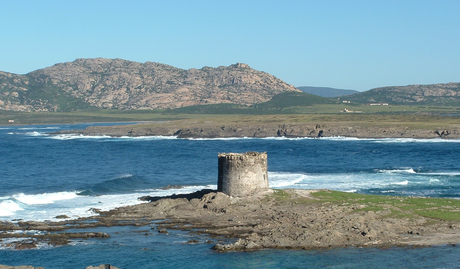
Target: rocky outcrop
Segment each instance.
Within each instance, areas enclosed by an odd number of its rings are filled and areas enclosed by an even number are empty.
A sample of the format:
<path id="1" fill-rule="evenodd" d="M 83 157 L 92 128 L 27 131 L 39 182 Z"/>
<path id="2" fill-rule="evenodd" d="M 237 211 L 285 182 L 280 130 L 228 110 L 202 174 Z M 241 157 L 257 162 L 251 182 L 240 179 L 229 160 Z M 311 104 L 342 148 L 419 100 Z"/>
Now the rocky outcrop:
<path id="1" fill-rule="evenodd" d="M 246 64 L 238 63 L 226 67 L 222 66 L 215 68 L 207 67 L 185 70 L 163 64 L 151 62 L 141 63 L 119 59 L 111 59 L 98 58 L 94 59 L 78 59 L 72 62 L 61 63 L 23 75 L 0 72 L 0 109 L 5 110 L 28 111 L 58 111 L 89 107 L 120 109 L 155 109 L 176 108 L 204 104 L 232 103 L 246 105 L 268 101 L 275 95 L 287 91 L 300 91 L 293 86 L 267 73 L 252 69 Z"/>
<path id="2" fill-rule="evenodd" d="M 108 264 L 104 264 L 106 265 L 101 265 L 94 267 L 95 266 L 90 266 L 85 269 L 119 269 L 119 268 L 112 266 Z"/>
<path id="3" fill-rule="evenodd" d="M 215 244 L 213 249 L 220 252 L 231 251 L 250 251 L 268 248 L 308 249 L 356 246 L 388 246 L 405 245 L 407 240 L 416 240 L 425 238 L 434 232 L 451 235 L 436 242 L 440 244 L 460 242 L 460 227 L 458 223 L 440 221 L 434 222 L 419 216 L 411 218 L 395 218 L 391 216 L 392 210 L 398 210 L 390 205 L 385 205 L 385 210 L 364 210 L 367 205 L 360 204 L 358 199 L 354 202 L 338 204 L 323 202 L 311 195 L 316 190 L 282 190 L 241 198 L 231 197 L 219 192 L 208 192 L 200 197 L 193 195 L 173 198 L 165 197 L 161 199 L 144 197 L 152 202 L 114 210 L 105 213 L 103 217 L 111 220 L 142 219 L 163 219 L 156 224 L 158 232 L 166 233 L 170 229 L 178 229 L 200 233 L 214 237 L 225 237 L 237 239 L 233 242 Z M 410 241 L 414 245 L 424 245 L 424 241 Z"/>

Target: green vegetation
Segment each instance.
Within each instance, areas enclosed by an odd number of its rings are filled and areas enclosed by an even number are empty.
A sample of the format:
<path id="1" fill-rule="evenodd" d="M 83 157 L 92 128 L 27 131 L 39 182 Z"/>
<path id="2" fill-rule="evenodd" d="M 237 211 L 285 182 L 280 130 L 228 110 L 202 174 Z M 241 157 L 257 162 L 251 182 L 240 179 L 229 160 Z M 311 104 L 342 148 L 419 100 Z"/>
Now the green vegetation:
<path id="1" fill-rule="evenodd" d="M 14 124 L 50 124 L 67 123 L 65 124 L 88 122 L 126 122 L 149 121 L 156 121 L 177 120 L 185 117 L 182 115 L 167 115 L 163 114 L 163 111 L 141 110 L 133 110 L 131 111 L 121 110 L 86 109 L 88 110 L 82 110 L 70 112 L 26 112 L 4 111 L 0 111 L 0 125 L 9 125 L 8 120 L 14 120 Z"/>
<path id="2" fill-rule="evenodd" d="M 263 112 L 265 111 L 257 110 L 252 107 L 234 104 L 212 104 L 208 105 L 197 105 L 174 109 L 165 110 L 164 113 L 167 114 L 213 114 L 217 115 L 228 114 L 235 114 L 254 115 L 267 114 Z"/>
<path id="3" fill-rule="evenodd" d="M 449 114 L 460 115 L 460 108 L 456 106 L 436 106 L 414 105 L 398 105 L 376 106 L 371 106 L 367 104 L 347 103 L 342 103 L 341 99 L 333 98 L 326 98 L 306 93 L 298 92 L 285 92 L 274 96 L 270 101 L 250 106 L 246 106 L 233 104 L 223 104 L 201 105 L 192 106 L 175 109 L 165 110 L 165 113 L 172 114 L 227 114 L 232 115 L 236 114 L 245 115 L 262 115 L 285 114 L 344 114 L 345 109 L 351 112 L 346 114 L 416 114 L 447 115 Z"/>
<path id="4" fill-rule="evenodd" d="M 51 111 L 55 110 L 63 112 L 73 111 L 79 109 L 86 109 L 90 108 L 90 105 L 82 99 L 72 96 L 61 89 L 63 87 L 59 87 L 51 83 L 38 82 L 32 79 L 30 79 L 30 75 L 25 75 L 29 77 L 29 83 L 27 86 L 28 90 L 21 95 L 22 103 L 29 103 L 38 107 L 43 107 Z"/>
<path id="5" fill-rule="evenodd" d="M 448 125 L 458 123 L 457 119 L 460 114 L 460 107 L 454 106 L 442 106 L 398 105 L 378 106 L 362 105 L 354 103 L 343 103 L 337 98 L 326 98 L 300 92 L 286 92 L 276 95 L 270 101 L 250 106 L 231 104 L 216 104 L 191 106 L 175 109 L 153 110 L 124 110 L 92 108 L 82 100 L 68 95 L 58 88 L 43 84 L 28 85 L 34 89 L 22 97 L 35 100 L 37 107 L 45 107 L 52 110 L 56 108 L 56 112 L 26 112 L 0 111 L 0 125 L 8 124 L 8 120 L 13 119 L 18 124 L 70 123 L 85 122 L 114 122 L 137 121 L 159 121 L 196 118 L 216 118 L 221 120 L 226 117 L 238 117 L 245 116 L 253 118 L 252 122 L 263 123 L 267 121 L 274 122 L 271 118 L 278 118 L 283 121 L 300 123 L 313 121 L 317 123 L 340 122 L 352 122 L 356 125 L 367 126 L 386 126 L 404 124 L 411 128 L 423 128 L 443 124 Z M 443 117 L 434 115 L 451 115 Z"/>
<path id="6" fill-rule="evenodd" d="M 267 102 L 250 106 L 231 104 L 219 104 L 191 106 L 175 109 L 153 110 L 125 110 L 93 108 L 89 107 L 79 99 L 67 96 L 54 87 L 34 91 L 35 97 L 45 97 L 52 93 L 55 99 L 53 102 L 58 102 L 63 109 L 55 112 L 28 112 L 0 111 L 0 125 L 6 125 L 11 118 L 17 124 L 39 124 L 93 122 L 122 122 L 145 121 L 160 121 L 186 119 L 205 119 L 212 122 L 231 123 L 311 123 L 320 124 L 335 123 L 352 124 L 356 126 L 377 126 L 384 127 L 402 125 L 412 129 L 433 128 L 447 128 L 451 125 L 459 125 L 460 107 L 442 106 L 375 106 L 341 103 L 335 99 L 320 97 L 305 93 L 287 92 L 277 95 L 271 100 Z M 81 109 L 69 111 L 76 107 L 80 107 Z M 343 112 L 347 108 L 348 113 Z"/>
<path id="7" fill-rule="evenodd" d="M 93 122 L 143 122 L 150 121 L 155 122 L 162 121 L 195 120 L 196 124 L 206 125 L 223 124 L 267 124 L 272 123 L 276 124 L 280 123 L 285 124 L 339 124 L 368 127 L 376 126 L 381 127 L 402 126 L 412 129 L 448 129 L 452 127 L 458 128 L 460 116 L 443 116 L 416 114 L 396 114 L 339 113 L 307 114 L 224 114 L 217 114 L 173 113 L 169 110 L 116 110 L 94 109 L 86 109 L 70 112 L 28 112 L 0 111 L 0 125 L 9 125 L 8 120 L 14 120 L 14 124 L 47 124 L 70 123 Z M 175 122 L 176 126 L 181 122 Z"/>
<path id="8" fill-rule="evenodd" d="M 290 194 L 283 190 L 275 189 L 273 189 L 273 193 L 272 195 L 276 200 L 281 201 L 288 200 L 286 199 L 290 198 Z"/>
<path id="9" fill-rule="evenodd" d="M 420 85 L 397 86 L 387 87 L 383 87 L 369 90 L 364 92 L 358 93 L 343 97 L 344 99 L 349 100 L 355 103 L 365 104 L 368 103 L 387 103 L 391 105 L 403 105 L 412 104 L 430 106 L 460 106 L 460 100 L 457 95 L 460 90 L 460 83 L 440 83 L 442 84 Z"/>
<path id="10" fill-rule="evenodd" d="M 376 212 L 383 211 L 388 211 L 388 216 L 403 218 L 414 218 L 420 216 L 436 219 L 449 221 L 451 220 L 460 221 L 460 200 L 455 199 L 435 198 L 404 197 L 373 195 L 368 195 L 335 191 L 322 190 L 317 192 L 312 193 L 312 196 L 318 199 L 322 202 L 328 202 L 340 205 L 356 205 L 356 211 L 372 211 Z"/>
<path id="11" fill-rule="evenodd" d="M 314 95 L 302 92 L 286 92 L 275 95 L 270 101 L 254 105 L 254 108 L 260 109 L 271 110 L 269 109 L 281 110 L 292 107 L 305 106 L 310 106 L 315 105 L 326 104 L 337 103 L 335 100 Z"/>

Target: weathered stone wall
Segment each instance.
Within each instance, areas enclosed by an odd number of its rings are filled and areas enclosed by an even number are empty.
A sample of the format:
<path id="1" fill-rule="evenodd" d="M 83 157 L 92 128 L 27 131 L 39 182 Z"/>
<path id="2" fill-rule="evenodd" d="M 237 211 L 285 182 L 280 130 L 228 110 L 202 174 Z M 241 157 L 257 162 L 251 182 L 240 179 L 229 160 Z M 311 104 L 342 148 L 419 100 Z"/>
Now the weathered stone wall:
<path id="1" fill-rule="evenodd" d="M 218 156 L 218 190 L 230 196 L 239 197 L 252 195 L 256 193 L 265 191 L 269 189 L 267 162 L 267 156 L 266 152 L 261 153 L 257 152 L 247 152 L 245 153 L 220 153 Z"/>

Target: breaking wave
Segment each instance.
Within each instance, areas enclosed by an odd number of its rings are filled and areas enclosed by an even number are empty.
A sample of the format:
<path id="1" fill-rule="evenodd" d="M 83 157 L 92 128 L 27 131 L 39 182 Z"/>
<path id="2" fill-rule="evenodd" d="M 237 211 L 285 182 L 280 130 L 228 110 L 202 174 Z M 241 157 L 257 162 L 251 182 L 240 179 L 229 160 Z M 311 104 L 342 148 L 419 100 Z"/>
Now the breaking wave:
<path id="1" fill-rule="evenodd" d="M 140 203 L 145 203 L 137 198 L 144 196 L 157 196 L 162 197 L 177 194 L 186 194 L 205 189 L 216 189 L 217 185 L 200 185 L 198 186 L 178 186 L 174 188 L 163 188 L 140 190 L 129 193 L 117 194 L 87 195 L 80 195 L 76 192 L 63 192 L 36 194 L 18 194 L 7 197 L 0 197 L 0 220 L 20 219 L 25 221 L 29 221 L 33 220 L 38 221 L 57 221 L 56 216 L 65 215 L 72 219 L 95 215 L 94 209 L 105 211 L 124 206 L 139 204 Z"/>
<path id="2" fill-rule="evenodd" d="M 396 173 L 405 173 L 414 174 L 417 172 L 412 168 L 403 168 L 401 169 L 386 169 L 378 170 L 379 173 L 385 173 L 389 174 Z"/>
<path id="3" fill-rule="evenodd" d="M 55 193 L 31 194 L 27 195 L 22 193 L 21 194 L 13 195 L 12 197 L 16 200 L 24 204 L 29 205 L 51 204 L 57 201 L 64 200 L 73 199 L 77 197 L 77 196 L 76 192 L 57 192 Z"/>

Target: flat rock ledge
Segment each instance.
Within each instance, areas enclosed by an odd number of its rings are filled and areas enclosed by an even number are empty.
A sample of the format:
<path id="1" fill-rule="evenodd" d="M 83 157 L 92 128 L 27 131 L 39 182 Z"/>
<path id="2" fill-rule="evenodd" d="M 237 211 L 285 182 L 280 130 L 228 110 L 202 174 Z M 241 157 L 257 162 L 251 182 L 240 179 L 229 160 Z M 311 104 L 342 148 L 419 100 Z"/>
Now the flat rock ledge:
<path id="1" fill-rule="evenodd" d="M 376 211 L 364 210 L 366 206 L 358 203 L 338 204 L 320 201 L 310 194 L 316 190 L 305 190 L 289 189 L 282 192 L 287 196 L 280 198 L 271 190 L 253 197 L 236 198 L 210 190 L 204 190 L 198 195 L 177 195 L 172 198 L 145 197 L 140 198 L 151 202 L 105 212 L 101 215 L 105 221 L 142 220 L 163 220 L 157 223 L 158 232 L 165 232 L 169 229 L 178 229 L 206 235 L 212 238 L 231 238 L 233 242 L 220 242 L 212 248 L 218 252 L 234 251 L 248 251 L 271 248 L 294 249 L 312 249 L 338 247 L 378 247 L 401 246 L 421 246 L 447 244 L 455 244 L 460 242 L 460 223 L 453 221 L 433 221 L 425 217 L 409 218 L 395 218 L 390 216 L 392 208 L 390 204 L 385 210 Z"/>

